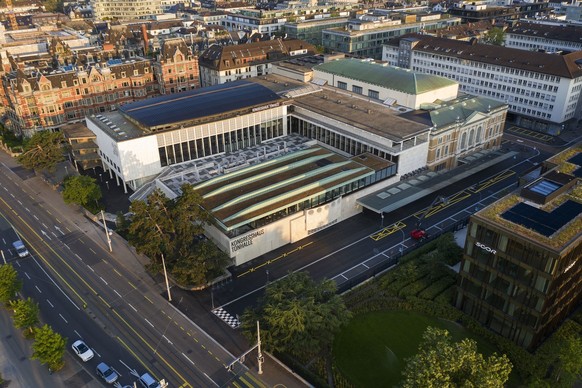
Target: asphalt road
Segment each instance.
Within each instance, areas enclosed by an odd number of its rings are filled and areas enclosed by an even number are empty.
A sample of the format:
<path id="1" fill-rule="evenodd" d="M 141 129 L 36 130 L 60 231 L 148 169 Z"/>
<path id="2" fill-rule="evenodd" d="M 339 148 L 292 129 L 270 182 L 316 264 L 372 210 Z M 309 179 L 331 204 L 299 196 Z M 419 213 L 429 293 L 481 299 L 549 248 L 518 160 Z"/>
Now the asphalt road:
<path id="1" fill-rule="evenodd" d="M 234 358 L 231 354 L 163 299 L 159 289 L 144 272 L 134 273 L 118 255 L 111 255 L 103 245 L 90 238 L 84 224 L 69 220 L 64 213 L 43 200 L 43 192 L 37 186 L 26 183 L 31 177 L 28 172 L 4 164 L 0 168 L 0 213 L 8 219 L 26 243 L 32 256 L 13 262 L 24 281 L 24 294 L 32 296 L 39 302 L 43 319 L 69 339 L 68 344 L 81 337 L 96 351 L 96 358 L 83 365 L 88 376 L 94 376 L 94 367 L 103 359 L 121 375 L 120 381 L 124 384 L 132 384 L 136 375 L 148 371 L 158 379 L 166 379 L 172 387 L 227 386 L 243 379 L 251 386 L 264 386 L 259 380 L 239 368 L 236 377 L 224 368 Z"/>

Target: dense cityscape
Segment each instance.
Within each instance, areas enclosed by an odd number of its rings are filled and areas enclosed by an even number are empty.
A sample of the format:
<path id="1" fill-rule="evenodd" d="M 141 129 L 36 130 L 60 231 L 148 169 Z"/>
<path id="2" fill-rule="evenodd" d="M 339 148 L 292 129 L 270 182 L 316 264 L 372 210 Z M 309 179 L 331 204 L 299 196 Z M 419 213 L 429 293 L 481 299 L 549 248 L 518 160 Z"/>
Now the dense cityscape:
<path id="1" fill-rule="evenodd" d="M 151 388 L 180 387 L 576 387 L 582 379 L 582 3 L 510 0 L 383 2 L 360 0 L 333 2 L 310 0 L 259 1 L 177 0 L 0 0 L 0 302 L 0 387 Z"/>

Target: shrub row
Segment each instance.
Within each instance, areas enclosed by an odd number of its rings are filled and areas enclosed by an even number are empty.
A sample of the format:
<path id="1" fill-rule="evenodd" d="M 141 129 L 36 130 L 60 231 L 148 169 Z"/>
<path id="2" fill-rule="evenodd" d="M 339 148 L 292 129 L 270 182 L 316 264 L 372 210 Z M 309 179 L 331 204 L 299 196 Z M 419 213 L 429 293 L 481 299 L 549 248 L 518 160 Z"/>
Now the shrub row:
<path id="1" fill-rule="evenodd" d="M 430 285 L 418 294 L 419 297 L 424 299 L 433 300 L 444 291 L 452 286 L 457 281 L 453 277 L 449 276 L 445 276 Z"/>

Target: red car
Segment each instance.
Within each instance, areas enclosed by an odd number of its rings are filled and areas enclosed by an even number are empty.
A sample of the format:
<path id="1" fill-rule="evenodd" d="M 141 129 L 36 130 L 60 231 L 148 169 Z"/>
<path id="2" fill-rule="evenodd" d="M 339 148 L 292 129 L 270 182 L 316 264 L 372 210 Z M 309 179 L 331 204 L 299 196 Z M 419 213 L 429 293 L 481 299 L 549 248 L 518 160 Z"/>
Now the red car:
<path id="1" fill-rule="evenodd" d="M 427 237 L 427 234 L 425 230 L 421 229 L 415 229 L 410 232 L 411 239 L 412 238 L 416 240 L 421 240 Z"/>

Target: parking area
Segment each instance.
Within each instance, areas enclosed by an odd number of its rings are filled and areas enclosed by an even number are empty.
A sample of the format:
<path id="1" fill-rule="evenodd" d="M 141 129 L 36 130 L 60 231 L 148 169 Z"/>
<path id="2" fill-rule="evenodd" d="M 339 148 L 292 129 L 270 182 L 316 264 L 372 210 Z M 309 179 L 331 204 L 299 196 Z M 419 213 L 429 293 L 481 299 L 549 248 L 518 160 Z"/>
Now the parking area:
<path id="1" fill-rule="evenodd" d="M 524 137 L 539 141 L 541 142 L 550 143 L 554 141 L 554 137 L 550 135 L 523 128 L 512 126 L 505 130 L 505 131 L 515 135 Z"/>

